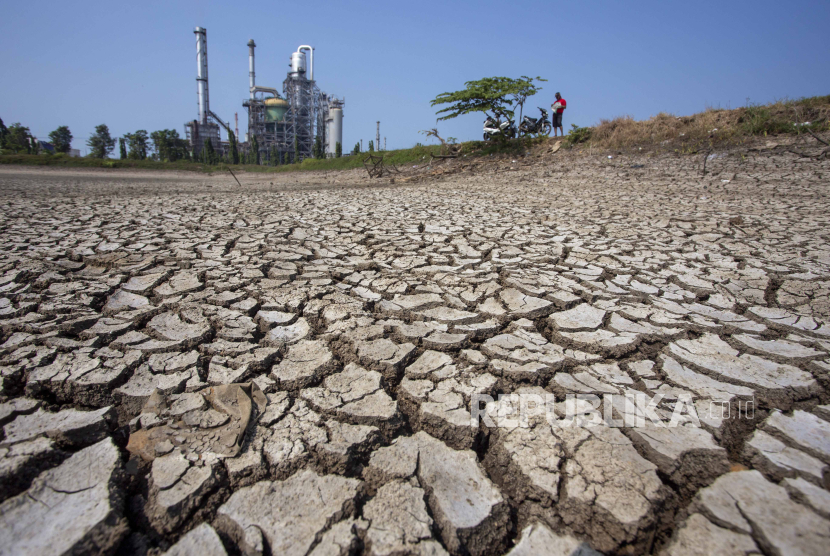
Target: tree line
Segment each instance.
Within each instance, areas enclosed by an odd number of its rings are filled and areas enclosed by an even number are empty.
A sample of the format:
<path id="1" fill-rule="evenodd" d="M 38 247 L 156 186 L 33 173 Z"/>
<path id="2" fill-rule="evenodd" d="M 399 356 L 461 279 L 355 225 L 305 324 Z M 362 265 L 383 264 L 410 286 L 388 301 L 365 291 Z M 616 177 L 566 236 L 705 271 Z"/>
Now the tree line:
<path id="1" fill-rule="evenodd" d="M 106 124 L 97 125 L 86 143 L 89 150 L 88 158 L 108 158 L 118 145 L 120 159 L 125 160 L 190 161 L 213 165 L 221 163 L 230 164 L 247 164 L 275 166 L 301 162 L 302 157 L 298 155 L 299 147 L 295 139 L 292 152 L 279 151 L 276 146 L 267 151 L 261 150 L 256 136 L 252 137 L 247 149 L 241 150 L 233 132 L 228 130 L 229 139 L 227 152 L 223 153 L 207 139 L 201 152 L 192 152 L 188 141 L 175 130 L 167 129 L 154 131 L 140 130 L 117 137 L 112 136 Z M 0 118 L 0 153 L 12 153 L 41 154 L 41 142 L 31 134 L 30 129 L 16 122 L 7 128 Z M 56 153 L 69 153 L 73 135 L 67 126 L 60 126 L 48 135 Z M 317 137 L 312 148 L 312 156 L 316 159 L 324 159 L 326 155 L 321 138 Z M 339 141 L 336 145 L 335 157 L 342 157 L 342 147 Z"/>
<path id="2" fill-rule="evenodd" d="M 0 150 L 4 153 L 15 153 L 40 154 L 41 148 L 41 143 L 36 137 L 32 135 L 29 128 L 24 126 L 18 122 L 6 127 L 0 117 Z M 60 126 L 48 135 L 56 153 L 69 153 L 73 136 L 67 126 Z"/>

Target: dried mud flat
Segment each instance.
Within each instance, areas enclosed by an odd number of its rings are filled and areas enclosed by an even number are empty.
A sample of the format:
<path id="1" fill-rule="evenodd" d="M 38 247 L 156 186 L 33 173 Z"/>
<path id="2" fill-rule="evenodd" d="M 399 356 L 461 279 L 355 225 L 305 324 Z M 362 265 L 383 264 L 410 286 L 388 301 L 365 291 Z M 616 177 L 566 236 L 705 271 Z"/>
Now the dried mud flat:
<path id="1" fill-rule="evenodd" d="M 240 176 L 241 188 L 227 175 L 0 168 L 0 554 L 121 553 L 125 554 L 422 555 L 757 554 L 824 554 L 830 535 L 830 221 L 830 165 L 763 148 L 714 156 L 701 177 L 701 157 L 533 157 L 430 174 L 418 183 L 368 182 L 361 172 Z M 599 413 L 614 419 L 618 400 L 637 392 L 659 397 L 651 414 L 667 419 L 682 400 L 692 400 L 701 425 L 685 420 L 678 427 L 563 427 L 535 416 L 524 423 L 471 427 L 471 399 L 481 394 L 597 395 Z M 510 410 L 504 399 L 487 408 L 494 419 Z"/>

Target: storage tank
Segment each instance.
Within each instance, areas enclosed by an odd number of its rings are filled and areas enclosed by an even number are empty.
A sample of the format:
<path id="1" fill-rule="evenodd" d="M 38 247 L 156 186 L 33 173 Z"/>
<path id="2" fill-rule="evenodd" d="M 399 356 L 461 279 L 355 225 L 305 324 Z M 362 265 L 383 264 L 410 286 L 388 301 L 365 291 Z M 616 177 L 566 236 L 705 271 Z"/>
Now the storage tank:
<path id="1" fill-rule="evenodd" d="M 263 101 L 265 108 L 265 119 L 267 123 L 282 122 L 289 107 L 287 100 L 276 98 L 268 98 Z"/>
<path id="2" fill-rule="evenodd" d="M 343 148 L 343 141 L 342 137 L 343 123 L 343 109 L 335 107 L 329 110 L 329 114 L 327 120 L 328 127 L 327 125 L 328 153 L 334 155 L 336 152 L 336 143 L 341 143 L 341 151 Z"/>
<path id="3" fill-rule="evenodd" d="M 297 78 L 300 72 L 306 72 L 305 53 L 301 51 L 291 53 L 291 63 L 290 65 L 291 69 L 292 77 Z"/>

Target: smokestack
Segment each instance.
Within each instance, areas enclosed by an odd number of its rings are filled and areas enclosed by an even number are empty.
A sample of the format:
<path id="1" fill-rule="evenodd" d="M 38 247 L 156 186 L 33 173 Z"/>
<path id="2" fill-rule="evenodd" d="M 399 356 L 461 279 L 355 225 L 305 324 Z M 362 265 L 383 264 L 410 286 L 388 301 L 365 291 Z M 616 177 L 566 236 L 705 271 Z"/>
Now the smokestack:
<path id="1" fill-rule="evenodd" d="M 209 103 L 208 80 L 207 46 L 206 37 L 206 28 L 196 27 L 194 31 L 196 35 L 197 57 L 197 90 L 199 113 L 199 122 L 202 124 L 208 124 Z"/>
<path id="2" fill-rule="evenodd" d="M 256 44 L 252 38 L 247 44 L 249 48 L 249 79 L 250 97 L 253 101 L 254 98 L 255 78 L 255 50 Z"/>

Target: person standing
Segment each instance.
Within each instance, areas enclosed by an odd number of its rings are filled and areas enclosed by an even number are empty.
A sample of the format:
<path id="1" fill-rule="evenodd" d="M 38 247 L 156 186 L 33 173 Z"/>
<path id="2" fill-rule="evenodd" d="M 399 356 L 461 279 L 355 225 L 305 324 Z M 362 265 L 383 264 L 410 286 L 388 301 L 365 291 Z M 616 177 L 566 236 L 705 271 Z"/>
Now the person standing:
<path id="1" fill-rule="evenodd" d="M 566 100 L 562 98 L 558 91 L 555 95 L 557 101 L 551 105 L 552 115 L 552 125 L 554 132 L 554 136 L 556 136 L 556 129 L 559 128 L 561 136 L 564 136 L 563 126 L 562 121 L 563 113 L 567 106 Z"/>

